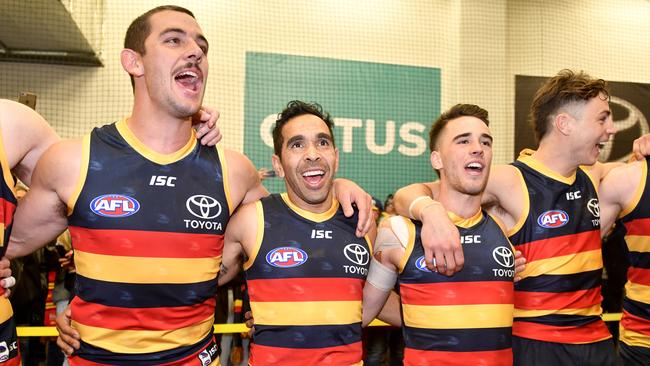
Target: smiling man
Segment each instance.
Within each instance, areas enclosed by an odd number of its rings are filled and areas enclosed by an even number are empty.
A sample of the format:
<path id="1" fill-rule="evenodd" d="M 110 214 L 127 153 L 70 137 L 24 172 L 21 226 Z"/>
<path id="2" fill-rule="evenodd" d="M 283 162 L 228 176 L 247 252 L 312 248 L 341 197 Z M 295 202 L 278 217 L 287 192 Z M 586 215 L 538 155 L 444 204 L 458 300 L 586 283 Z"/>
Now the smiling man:
<path id="1" fill-rule="evenodd" d="M 602 272 L 602 264 L 597 190 L 599 182 L 614 165 L 596 164 L 600 149 L 616 131 L 611 116 L 608 87 L 604 80 L 591 78 L 586 73 L 564 70 L 551 78 L 536 92 L 531 108 L 531 119 L 540 144 L 536 151 L 527 150 L 511 165 L 501 165 L 493 167 L 483 198 L 483 205 L 506 225 L 510 241 L 526 258 L 527 266 L 515 288 L 515 308 L 513 328 L 514 365 L 616 365 L 617 361 L 610 333 L 602 320 L 600 284 Z M 428 198 L 438 188 L 435 182 L 402 189 L 395 197 L 397 210 L 402 214 L 411 214 L 423 220 L 428 232 L 458 232 L 442 211 L 442 206 Z M 431 240 L 446 240 L 453 236 L 422 235 L 425 248 Z"/>
<path id="2" fill-rule="evenodd" d="M 25 255 L 46 244 L 69 226 L 75 254 L 77 296 L 71 303 L 73 326 L 78 330 L 80 341 L 70 336 L 76 334 L 62 322 L 58 323 L 66 351 L 71 352 L 70 344 L 78 350 L 69 359 L 71 365 L 212 365 L 220 363 L 213 333 L 215 294 L 225 231 L 231 215 L 239 204 L 254 201 L 267 195 L 250 160 L 239 152 L 197 144 L 191 118 L 201 107 L 208 71 L 208 42 L 191 11 L 177 6 L 160 6 L 134 19 L 127 32 L 120 62 L 132 79 L 134 102 L 131 115 L 114 123 L 95 129 L 84 138 L 59 142 L 44 153 L 34 172 L 31 188 L 17 210 L 7 254 L 10 258 Z M 364 201 L 351 199 L 367 209 L 364 213 L 369 218 L 370 196 Z M 340 189 L 337 194 L 355 196 L 348 190 Z"/>
<path id="3" fill-rule="evenodd" d="M 273 131 L 274 147 L 273 168 L 285 181 L 286 193 L 270 196 L 259 201 L 242 206 L 232 218 L 226 234 L 222 266 L 219 277 L 219 284 L 229 281 L 243 266 L 246 273 L 252 313 L 255 320 L 255 334 L 251 348 L 250 365 L 358 365 L 362 363 L 361 325 L 361 299 L 371 253 L 369 237 L 374 236 L 374 231 L 364 239 L 355 238 L 354 220 L 344 216 L 339 204 L 332 194 L 332 181 L 338 168 L 338 151 L 335 147 L 331 116 L 322 112 L 319 105 L 293 101 L 280 113 Z"/>
<path id="4" fill-rule="evenodd" d="M 438 199 L 448 211 L 448 215 L 460 232 L 465 260 L 464 269 L 450 277 L 428 270 L 424 264 L 424 251 L 421 240 L 422 223 L 397 215 L 381 222 L 375 243 L 375 252 L 363 297 L 363 323 L 367 324 L 379 313 L 396 281 L 398 280 L 401 298 L 405 340 L 404 365 L 512 365 L 512 333 L 515 263 L 513 248 L 504 233 L 500 223 L 481 209 L 481 197 L 487 184 L 492 156 L 492 138 L 488 125 L 488 112 L 476 105 L 458 104 L 443 113 L 434 123 L 430 133 L 431 164 L 440 176 Z"/>

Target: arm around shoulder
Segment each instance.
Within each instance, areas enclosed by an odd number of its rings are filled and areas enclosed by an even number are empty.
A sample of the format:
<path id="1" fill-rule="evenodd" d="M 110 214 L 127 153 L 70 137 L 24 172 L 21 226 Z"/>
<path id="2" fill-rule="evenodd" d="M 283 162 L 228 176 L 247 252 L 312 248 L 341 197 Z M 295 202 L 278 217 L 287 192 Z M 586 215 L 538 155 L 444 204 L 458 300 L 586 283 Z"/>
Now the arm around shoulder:
<path id="1" fill-rule="evenodd" d="M 268 195 L 268 192 L 262 184 L 257 171 L 251 161 L 244 155 L 233 150 L 225 149 L 225 157 L 228 167 L 228 178 L 230 186 L 231 198 L 235 208 L 241 204 L 252 202 Z"/>
<path id="2" fill-rule="evenodd" d="M 252 248 L 256 245 L 256 241 L 258 234 L 259 226 L 256 201 L 242 205 L 229 220 L 225 233 L 223 254 L 218 277 L 218 285 L 220 286 L 229 282 L 242 270 L 242 266 L 247 258 L 252 254 Z"/>

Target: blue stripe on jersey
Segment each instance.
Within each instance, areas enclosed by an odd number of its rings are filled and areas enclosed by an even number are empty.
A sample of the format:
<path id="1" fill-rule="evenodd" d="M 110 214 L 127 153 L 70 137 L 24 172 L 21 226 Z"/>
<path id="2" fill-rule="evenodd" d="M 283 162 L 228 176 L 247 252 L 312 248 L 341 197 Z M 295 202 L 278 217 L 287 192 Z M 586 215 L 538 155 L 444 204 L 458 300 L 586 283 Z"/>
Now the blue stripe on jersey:
<path id="1" fill-rule="evenodd" d="M 515 291 L 546 292 L 566 292 L 591 289 L 600 284 L 602 269 L 573 274 L 559 275 L 544 275 L 533 277 L 528 277 L 521 280 L 515 284 Z"/>
<path id="2" fill-rule="evenodd" d="M 633 300 L 627 297 L 624 297 L 623 302 L 623 308 L 629 313 L 636 316 L 646 319 L 650 319 L 650 308 L 647 304 Z"/>
<path id="3" fill-rule="evenodd" d="M 405 345 L 409 348 L 423 350 L 461 352 L 469 352 L 490 351 L 510 348 L 512 345 L 512 327 L 494 328 L 460 329 L 433 329 L 415 328 L 404 325 Z"/>
<path id="4" fill-rule="evenodd" d="M 574 315 L 554 314 L 549 315 L 535 317 L 523 318 L 514 317 L 514 321 L 518 321 L 536 323 L 541 324 L 557 326 L 581 326 L 593 323 L 593 322 L 601 319 L 601 316 L 586 316 Z"/>
<path id="5" fill-rule="evenodd" d="M 333 347 L 355 343 L 361 341 L 361 326 L 359 322 L 354 324 L 338 325 L 281 326 L 255 325 L 254 342 L 256 344 L 273 347 L 308 348 L 320 348 Z"/>
<path id="6" fill-rule="evenodd" d="M 160 365 L 160 360 L 165 360 L 165 363 L 177 361 L 200 350 L 210 343 L 214 336 L 212 332 L 200 342 L 195 345 L 176 348 L 172 350 L 159 352 L 135 354 L 107 354 L 106 350 L 93 346 L 80 340 L 80 348 L 73 354 L 79 356 L 86 360 L 97 363 L 104 364 L 113 364 L 118 356 L 119 358 L 119 365 L 124 366 L 145 366 Z"/>
<path id="7" fill-rule="evenodd" d="M 213 297 L 216 292 L 217 284 L 217 279 L 197 283 L 183 284 L 134 284 L 109 282 L 87 278 L 78 274 L 76 278 L 76 293 L 83 301 L 114 307 L 137 308 L 189 306 L 199 304 Z"/>

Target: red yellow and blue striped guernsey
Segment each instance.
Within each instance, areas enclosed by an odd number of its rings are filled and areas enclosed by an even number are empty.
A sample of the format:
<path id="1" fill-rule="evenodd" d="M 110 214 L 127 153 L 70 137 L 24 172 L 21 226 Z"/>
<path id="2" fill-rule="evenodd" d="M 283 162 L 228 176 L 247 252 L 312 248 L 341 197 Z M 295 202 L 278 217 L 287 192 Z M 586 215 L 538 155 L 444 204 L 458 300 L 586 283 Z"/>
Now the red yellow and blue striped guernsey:
<path id="1" fill-rule="evenodd" d="M 244 266 L 246 273 L 251 308 L 255 322 L 255 330 L 249 363 L 253 366 L 280 365 L 360 365 L 362 361 L 361 331 L 362 291 L 368 269 L 371 250 L 368 240 L 355 237 L 357 216 L 346 218 L 335 199 L 330 209 L 323 213 L 316 214 L 305 211 L 292 204 L 286 194 L 272 195 L 257 202 L 258 222 L 256 248 Z"/>
<path id="2" fill-rule="evenodd" d="M 620 335 L 619 340 L 629 346 L 636 347 L 650 348 L 650 206 L 646 203 L 650 202 L 650 183 L 647 178 L 649 161 L 647 157 L 643 164 L 642 179 L 633 201 L 620 213 L 620 221 L 625 229 L 625 239 L 627 250 L 627 256 L 630 266 L 627 273 L 627 282 L 625 286 L 625 296 L 623 302 L 623 314 L 620 324 Z"/>
<path id="3" fill-rule="evenodd" d="M 512 333 L 519 337 L 550 342 L 576 344 L 594 343 L 612 337 L 601 318 L 601 287 L 602 263 L 597 183 L 580 167 L 572 177 L 564 177 L 556 173 L 533 158 L 530 150 L 525 150 L 513 165 L 521 172 L 522 188 L 527 197 L 524 213 L 510 233 L 510 240 L 517 250 L 521 251 L 526 259 L 526 268 L 522 275 L 523 279 L 515 285 L 515 316 Z"/>
<path id="4" fill-rule="evenodd" d="M 15 183 L 10 169 L 9 164 L 2 140 L 2 136 L 0 134 L 0 167 L 2 170 L 2 179 L 0 183 L 0 229 L 2 232 L 0 236 L 0 258 L 5 254 L 11 231 L 14 213 L 17 203 L 14 189 Z M 21 364 L 19 349 L 16 332 L 16 326 L 14 321 L 12 308 L 9 299 L 4 296 L 5 289 L 0 286 L 0 363 L 7 366 L 16 366 Z"/>
<path id="5" fill-rule="evenodd" d="M 77 272 L 76 288 L 77 296 L 72 302 L 73 325 L 81 334 L 81 347 L 70 360 L 71 365 L 117 364 L 122 365 L 190 365 L 205 366 L 218 364 L 218 349 L 212 334 L 218 271 L 223 248 L 223 234 L 232 211 L 223 151 L 219 148 L 200 146 L 193 133 L 185 146 L 175 153 L 164 155 L 150 150 L 135 137 L 124 120 L 96 129 L 83 140 L 82 167 L 78 185 L 69 202 L 69 223 Z"/>
<path id="6" fill-rule="evenodd" d="M 409 232 L 404 258 L 400 262 L 398 279 L 402 305 L 404 338 L 405 344 L 404 365 L 411 366 L 444 365 L 457 366 L 474 365 L 497 366 L 511 366 L 513 361 L 512 343 L 514 252 L 506 236 L 493 218 L 479 211 L 475 216 L 465 219 L 449 213 L 460 233 L 465 261 L 464 269 L 450 277 L 426 269 L 421 238 L 422 223 L 397 216 L 390 219 L 394 232 Z M 406 225 L 405 229 L 397 228 Z"/>

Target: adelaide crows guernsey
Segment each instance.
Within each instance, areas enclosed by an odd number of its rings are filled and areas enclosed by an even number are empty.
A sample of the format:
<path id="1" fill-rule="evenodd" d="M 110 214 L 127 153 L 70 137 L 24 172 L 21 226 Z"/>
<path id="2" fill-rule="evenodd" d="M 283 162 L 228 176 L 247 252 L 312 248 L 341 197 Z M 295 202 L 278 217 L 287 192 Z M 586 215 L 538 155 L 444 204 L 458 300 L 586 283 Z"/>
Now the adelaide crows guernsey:
<path id="1" fill-rule="evenodd" d="M 11 173 L 7 156 L 2 141 L 2 137 L 0 134 L 0 167 L 2 170 L 2 178 L 0 182 L 0 229 L 2 232 L 0 238 L 0 258 L 5 254 L 11 231 L 13 221 L 13 217 L 17 202 L 14 189 L 15 182 Z M 9 299 L 4 296 L 5 289 L 0 286 L 0 363 L 9 366 L 20 365 L 20 358 L 18 350 L 16 331 L 12 308 Z"/>
<path id="2" fill-rule="evenodd" d="M 218 271 L 223 249 L 223 235 L 233 208 L 230 203 L 224 152 L 218 148 L 200 146 L 193 133 L 185 147 L 175 153 L 164 155 L 151 151 L 139 141 L 128 128 L 125 119 L 94 130 L 84 138 L 81 174 L 78 185 L 69 205 L 69 223 L 77 272 L 76 283 L 77 296 L 72 302 L 73 325 L 81 335 L 81 347 L 70 360 L 73 365 L 115 364 L 124 365 L 205 365 L 218 364 L 218 351 L 212 335 Z"/>
<path id="3" fill-rule="evenodd" d="M 601 317 L 601 286 L 602 264 L 599 209 L 597 191 L 597 185 L 583 168 L 579 168 L 573 177 L 564 177 L 552 171 L 533 158 L 527 149 L 513 165 L 521 172 L 523 190 L 527 196 L 525 212 L 511 232 L 510 239 L 515 248 L 522 252 L 527 262 L 521 280 L 515 286 L 515 317 L 513 327 L 513 334 L 520 337 L 550 342 L 579 344 L 597 342 L 611 337 Z"/>
<path id="4" fill-rule="evenodd" d="M 369 240 L 357 238 L 355 234 L 357 214 L 350 218 L 345 217 L 336 199 L 328 211 L 318 214 L 311 213 L 294 206 L 286 194 L 272 195 L 257 202 L 258 223 L 256 244 L 254 252 L 245 264 L 246 275 L 252 313 L 255 320 L 255 331 L 249 363 L 254 366 L 269 365 L 357 365 L 362 363 L 361 324 L 363 287 L 368 270 L 371 251 Z"/>
<path id="5" fill-rule="evenodd" d="M 409 233 L 405 254 L 400 264 L 398 278 L 404 323 L 403 329 L 405 345 L 404 365 L 512 365 L 512 341 L 514 253 L 508 240 L 501 228 L 490 216 L 480 211 L 473 217 L 464 219 L 450 213 L 452 219 L 458 228 L 461 237 L 465 263 L 463 270 L 449 277 L 427 269 L 424 260 L 424 251 L 420 238 L 422 223 L 397 216 L 392 219 L 391 226 L 406 226 Z"/>
<path id="6" fill-rule="evenodd" d="M 630 266 L 627 273 L 627 282 L 625 286 L 625 296 L 623 302 L 623 314 L 620 324 L 620 340 L 630 346 L 650 348 L 650 295 L 650 245 L 650 205 L 650 183 L 647 178 L 649 161 L 647 157 L 643 164 L 642 180 L 631 204 L 620 215 L 620 220 L 625 230 L 625 239 L 628 259 Z"/>

